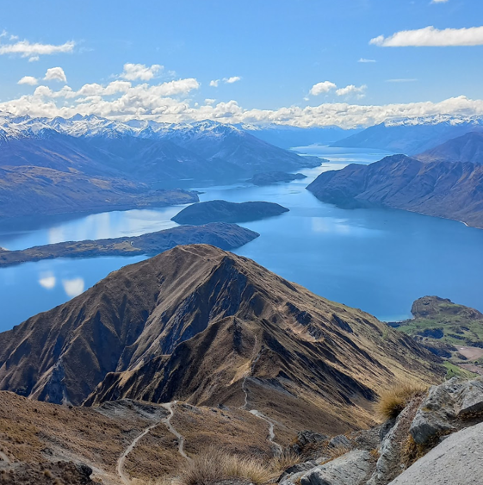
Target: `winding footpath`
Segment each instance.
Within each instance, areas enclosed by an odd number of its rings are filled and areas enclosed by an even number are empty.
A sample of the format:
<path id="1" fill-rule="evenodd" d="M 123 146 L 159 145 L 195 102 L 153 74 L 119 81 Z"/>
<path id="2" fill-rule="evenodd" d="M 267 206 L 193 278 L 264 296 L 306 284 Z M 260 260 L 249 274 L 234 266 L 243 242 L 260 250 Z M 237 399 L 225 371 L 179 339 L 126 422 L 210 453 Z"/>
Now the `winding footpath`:
<path id="1" fill-rule="evenodd" d="M 165 425 L 170 433 L 174 435 L 178 442 L 178 453 L 184 458 L 189 461 L 193 460 L 185 454 L 184 447 L 185 438 L 175 429 L 171 423 L 174 413 L 173 405 L 176 405 L 177 401 L 167 403 L 160 405 L 170 413 L 168 417 L 164 418 L 144 429 L 129 445 L 118 459 L 116 469 L 118 475 L 121 479 L 122 483 L 126 485 L 131 485 L 132 483 L 131 479 L 125 474 L 124 467 L 127 456 L 132 452 L 140 440 L 161 423 Z M 0 452 L 0 458 L 4 455 Z"/>
<path id="2" fill-rule="evenodd" d="M 283 453 L 283 449 L 281 445 L 275 441 L 275 434 L 274 430 L 275 424 L 273 421 L 258 410 L 253 409 L 248 412 L 269 424 L 269 433 L 268 440 L 276 451 L 274 452 L 275 456 L 281 456 Z M 262 349 L 259 350 L 255 358 L 252 362 L 250 366 L 250 370 L 246 374 L 242 382 L 242 388 L 245 397 L 244 404 L 240 409 L 247 410 L 248 406 L 249 394 L 248 389 L 246 386 L 247 380 L 250 378 L 256 364 L 260 358 Z M 258 341 L 257 337 L 255 337 L 254 353 L 257 347 Z"/>
<path id="3" fill-rule="evenodd" d="M 127 457 L 133 450 L 139 441 L 155 427 L 160 423 L 155 423 L 150 426 L 144 430 L 141 434 L 137 436 L 125 450 L 119 458 L 117 462 L 117 473 L 121 479 L 124 484 L 129 485 L 131 484 L 131 480 L 124 472 L 124 464 Z"/>
<path id="4" fill-rule="evenodd" d="M 170 432 L 177 438 L 178 442 L 178 451 L 181 456 L 189 461 L 193 460 L 188 456 L 186 454 L 184 450 L 184 445 L 185 439 L 183 435 L 182 435 L 172 426 L 171 421 L 174 415 L 173 404 L 175 405 L 178 401 L 173 401 L 175 402 L 162 404 L 165 409 L 169 411 L 170 415 L 166 418 L 162 420 Z"/>

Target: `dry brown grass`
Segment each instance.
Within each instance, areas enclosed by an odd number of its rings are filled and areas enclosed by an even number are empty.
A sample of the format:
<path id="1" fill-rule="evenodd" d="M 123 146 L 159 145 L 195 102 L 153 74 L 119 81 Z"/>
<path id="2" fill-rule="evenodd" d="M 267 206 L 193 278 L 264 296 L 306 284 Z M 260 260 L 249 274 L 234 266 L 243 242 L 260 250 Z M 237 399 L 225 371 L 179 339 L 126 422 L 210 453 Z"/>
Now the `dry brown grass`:
<path id="1" fill-rule="evenodd" d="M 285 449 L 281 456 L 274 458 L 272 462 L 272 468 L 274 471 L 278 471 L 282 472 L 291 467 L 301 462 L 302 460 L 302 456 L 297 454 L 290 449 Z"/>
<path id="2" fill-rule="evenodd" d="M 234 479 L 245 479 L 256 485 L 261 485 L 267 483 L 275 476 L 273 468 L 270 464 L 256 458 L 233 455 L 227 454 L 218 449 L 211 447 L 203 453 L 195 457 L 192 462 L 185 465 L 181 471 L 178 484 L 183 485 L 207 485 L 221 480 Z"/>
<path id="3" fill-rule="evenodd" d="M 382 392 L 376 404 L 376 413 L 383 419 L 391 419 L 396 418 L 413 398 L 426 392 L 428 387 L 420 383 L 402 382 L 391 387 Z"/>

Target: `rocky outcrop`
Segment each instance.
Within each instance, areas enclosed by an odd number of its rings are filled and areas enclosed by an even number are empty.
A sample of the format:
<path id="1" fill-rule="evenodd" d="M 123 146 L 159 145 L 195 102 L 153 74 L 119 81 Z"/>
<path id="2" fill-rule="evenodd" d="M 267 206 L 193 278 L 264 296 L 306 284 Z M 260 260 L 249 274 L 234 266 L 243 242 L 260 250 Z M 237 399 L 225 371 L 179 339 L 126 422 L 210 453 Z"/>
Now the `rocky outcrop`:
<path id="1" fill-rule="evenodd" d="M 371 456 L 367 451 L 359 450 L 354 450 L 323 465 L 318 466 L 314 468 L 300 477 L 300 481 L 301 485 L 360 485 L 364 484 L 370 474 L 372 468 L 371 463 Z"/>
<path id="2" fill-rule="evenodd" d="M 433 485 L 449 484 L 460 485 L 475 485 L 480 483 L 483 476 L 483 422 L 457 432 L 446 438 L 441 443 L 420 459 L 389 484 L 392 485 L 412 485 L 416 484 Z"/>
<path id="3" fill-rule="evenodd" d="M 428 395 L 422 403 L 411 425 L 410 432 L 415 442 L 420 445 L 427 445 L 441 437 L 464 426 L 467 419 L 481 416 L 483 419 L 483 378 L 467 381 L 454 378 L 439 386 L 433 386 L 430 390 Z"/>
<path id="4" fill-rule="evenodd" d="M 172 220 L 180 224 L 187 224 L 198 225 L 207 224 L 213 222 L 238 223 L 253 221 L 280 215 L 290 210 L 276 203 L 264 202 L 251 202 L 237 203 L 220 200 L 214 200 L 212 201 L 202 202 L 191 205 L 179 212 Z"/>

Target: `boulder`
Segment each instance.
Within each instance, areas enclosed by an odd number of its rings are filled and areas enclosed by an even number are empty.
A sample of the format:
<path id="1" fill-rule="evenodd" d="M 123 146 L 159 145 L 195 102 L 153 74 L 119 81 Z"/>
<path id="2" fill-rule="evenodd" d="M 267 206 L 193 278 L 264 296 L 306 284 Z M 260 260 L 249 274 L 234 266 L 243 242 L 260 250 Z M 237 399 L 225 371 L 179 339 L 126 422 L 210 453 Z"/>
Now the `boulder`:
<path id="1" fill-rule="evenodd" d="M 461 427 L 461 423 L 458 423 L 458 418 L 464 419 L 483 412 L 483 378 L 478 378 L 470 381 L 454 378 L 442 384 L 431 388 L 427 397 L 421 405 L 414 419 L 410 429 L 410 433 L 417 444 L 424 445 L 449 432 Z"/>
<path id="2" fill-rule="evenodd" d="M 414 440 L 418 444 L 423 445 L 428 443 L 435 438 L 455 428 L 450 422 L 455 416 L 455 405 L 454 394 L 458 388 L 458 379 L 450 379 L 452 380 L 438 386 L 431 387 L 428 395 L 419 408 L 409 430 Z"/>
<path id="3" fill-rule="evenodd" d="M 475 485 L 483 483 L 483 423 L 467 428 L 455 433 L 448 437 L 426 455 L 420 459 L 389 484 L 391 485 L 413 485 L 417 484 L 432 485 L 452 484 L 457 485 Z"/>
<path id="4" fill-rule="evenodd" d="M 401 471 L 401 450 L 404 442 L 408 435 L 409 428 L 419 406 L 419 400 L 414 400 L 401 412 L 394 422 L 393 420 L 388 421 L 388 426 L 392 423 L 393 425 L 384 436 L 379 447 L 379 457 L 376 464 L 375 471 L 367 483 L 367 485 L 386 485 L 389 481 L 397 476 Z"/>
<path id="5" fill-rule="evenodd" d="M 351 446 L 351 441 L 344 435 L 339 435 L 334 437 L 329 441 L 329 445 L 330 447 L 339 448 L 350 448 Z"/>
<path id="6" fill-rule="evenodd" d="M 464 418 L 470 415 L 483 413 L 483 379 L 479 378 L 465 383 L 462 388 L 458 396 L 458 417 Z"/>
<path id="7" fill-rule="evenodd" d="M 354 450 L 323 465 L 318 466 L 303 475 L 300 479 L 301 485 L 361 485 L 365 483 L 372 469 L 370 452 L 359 450 Z"/>
<path id="8" fill-rule="evenodd" d="M 307 431 L 302 431 L 298 433 L 296 441 L 292 446 L 293 451 L 298 454 L 301 454 L 306 446 L 309 444 L 313 444 L 320 443 L 324 441 L 328 440 L 328 436 L 314 432 L 305 430 Z"/>

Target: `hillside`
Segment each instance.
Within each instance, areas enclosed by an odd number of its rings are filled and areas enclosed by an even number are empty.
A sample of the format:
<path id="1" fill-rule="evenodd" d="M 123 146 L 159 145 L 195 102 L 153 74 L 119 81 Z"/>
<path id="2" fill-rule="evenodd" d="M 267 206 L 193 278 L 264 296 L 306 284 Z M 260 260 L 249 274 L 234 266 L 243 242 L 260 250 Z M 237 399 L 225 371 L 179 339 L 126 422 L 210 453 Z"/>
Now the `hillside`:
<path id="1" fill-rule="evenodd" d="M 177 189 L 163 189 L 153 190 L 143 184 L 124 179 L 92 176 L 87 176 L 75 171 L 66 172 L 49 168 L 28 166 L 10 167 L 0 167 L 0 218 L 9 218 L 34 215 L 89 213 L 151 207 L 159 207 L 197 202 L 199 197 L 195 192 Z"/>
<path id="2" fill-rule="evenodd" d="M 369 409 L 379 389 L 400 376 L 410 376 L 416 380 L 434 381 L 442 374 L 437 358 L 410 339 L 367 314 L 326 300 L 282 279 L 251 261 L 210 246 L 196 245 L 177 247 L 158 256 L 112 273 L 98 284 L 70 302 L 31 318 L 11 331 L 0 334 L 0 388 L 36 399 L 58 403 L 81 404 L 85 399 L 90 404 L 126 397 L 157 402 L 183 400 L 195 405 L 219 405 L 255 408 L 282 423 L 290 423 L 291 428 L 338 432 L 372 423 L 373 417 Z"/>
<path id="3" fill-rule="evenodd" d="M 304 157 L 269 144 L 235 127 L 214 122 L 204 122 L 185 125 L 144 124 L 140 127 L 134 128 L 126 124 L 95 117 L 77 117 L 67 120 L 60 118 L 52 119 L 8 116 L 0 114 L 0 218 L 26 215 L 33 208 L 34 214 L 54 214 L 122 210 L 142 207 L 193 202 L 197 200 L 195 193 L 183 198 L 179 192 L 179 187 L 208 186 L 244 180 L 260 172 L 277 170 L 294 171 L 301 168 L 318 166 L 322 162 L 316 157 Z M 177 190 L 178 196 L 161 195 L 153 189 Z"/>
<path id="4" fill-rule="evenodd" d="M 483 314 L 472 308 L 453 303 L 452 301 L 434 296 L 426 296 L 417 300 L 413 303 L 411 311 L 413 318 L 405 321 L 388 323 L 389 325 L 411 336 L 431 351 L 464 369 L 483 374 L 483 369 L 481 365 L 483 361 Z M 454 372 L 458 370 L 449 368 Z"/>
<path id="5" fill-rule="evenodd" d="M 388 124 L 384 123 L 370 127 L 360 132 L 338 141 L 332 145 L 338 147 L 371 148 L 379 149 L 397 153 L 403 153 L 407 155 L 414 155 L 425 151 L 470 132 L 483 130 L 483 126 L 480 121 L 462 121 L 455 123 L 449 121 L 439 122 L 435 121 L 418 123 L 407 119 L 405 122 Z"/>
<path id="6" fill-rule="evenodd" d="M 194 244 L 210 244 L 225 250 L 237 248 L 257 238 L 259 234 L 234 224 L 218 223 L 213 223 L 194 227 L 193 226 L 177 227 L 135 237 L 127 237 L 108 239 L 72 241 L 34 247 L 23 250 L 11 251 L 0 249 L 0 267 L 4 267 L 31 261 L 37 261 L 56 258 L 84 258 L 104 256 L 112 256 L 155 255 L 179 245 Z"/>
<path id="7" fill-rule="evenodd" d="M 180 224 L 188 224 L 199 225 L 214 222 L 241 223 L 258 220 L 283 214 L 289 210 L 276 203 L 264 202 L 249 202 L 237 203 L 220 200 L 215 200 L 211 201 L 201 202 L 189 206 L 183 209 L 171 219 Z"/>
<path id="8" fill-rule="evenodd" d="M 173 430 L 184 436 L 184 450 L 188 457 L 195 456 L 211 446 L 220 445 L 228 452 L 253 453 L 267 459 L 271 458 L 272 452 L 267 436 L 268 425 L 247 411 L 236 409 L 198 408 L 182 403 L 166 406 L 127 400 L 107 403 L 102 406 L 94 408 L 62 406 L 30 400 L 12 393 L 0 391 L 0 485 L 51 485 L 58 482 L 67 485 L 118 485 L 134 479 L 142 480 L 146 483 L 177 473 L 186 463 L 186 459 L 178 452 L 179 442 Z M 285 444 L 290 437 L 285 433 L 276 437 Z M 135 442 L 133 449 L 128 448 Z M 170 409 L 174 412 L 170 418 Z"/>
<path id="9" fill-rule="evenodd" d="M 306 188 L 322 201 L 346 207 L 382 206 L 410 211 L 428 215 L 462 221 L 471 226 L 483 228 L 483 166 L 467 163 L 436 162 L 426 163 L 401 155 L 395 155 L 369 165 L 350 165 L 339 171 L 324 172 Z"/>
<path id="10" fill-rule="evenodd" d="M 425 162 L 461 162 L 468 163 L 483 164 L 483 132 L 472 132 L 448 141 L 443 144 L 417 155 L 416 158 Z"/>

